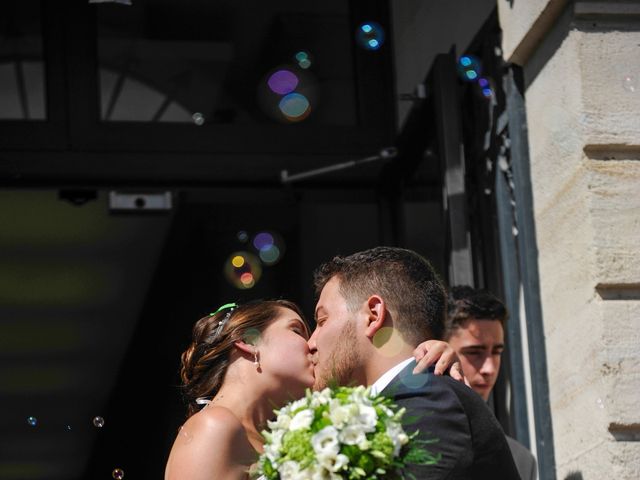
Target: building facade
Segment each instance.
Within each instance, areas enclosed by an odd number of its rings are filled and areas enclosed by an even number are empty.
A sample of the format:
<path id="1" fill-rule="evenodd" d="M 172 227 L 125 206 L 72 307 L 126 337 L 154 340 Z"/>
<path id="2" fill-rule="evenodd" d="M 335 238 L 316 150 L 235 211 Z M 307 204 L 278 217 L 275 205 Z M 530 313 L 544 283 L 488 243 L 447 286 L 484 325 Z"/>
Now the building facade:
<path id="1" fill-rule="evenodd" d="M 640 477 L 640 419 L 637 408 L 640 392 L 640 215 L 640 2 L 539 0 L 497 0 L 505 60 L 523 67 L 533 205 L 536 233 L 541 304 L 544 329 L 556 478 L 602 478 L 635 479 Z"/>

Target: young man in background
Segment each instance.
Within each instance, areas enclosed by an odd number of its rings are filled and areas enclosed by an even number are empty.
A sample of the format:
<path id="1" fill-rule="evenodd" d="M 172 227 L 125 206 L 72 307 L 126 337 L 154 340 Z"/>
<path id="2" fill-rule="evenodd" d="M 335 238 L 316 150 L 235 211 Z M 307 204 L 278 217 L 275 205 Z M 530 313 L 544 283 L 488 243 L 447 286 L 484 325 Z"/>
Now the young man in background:
<path id="1" fill-rule="evenodd" d="M 508 315 L 504 304 L 490 293 L 465 286 L 459 286 L 450 288 L 445 334 L 445 339 L 458 354 L 467 382 L 472 389 L 487 401 L 496 382 L 501 364 L 501 356 L 504 349 L 504 329 Z M 519 473 L 523 480 L 535 480 L 537 476 L 535 459 L 529 450 L 514 439 L 507 436 L 508 443 Z"/>

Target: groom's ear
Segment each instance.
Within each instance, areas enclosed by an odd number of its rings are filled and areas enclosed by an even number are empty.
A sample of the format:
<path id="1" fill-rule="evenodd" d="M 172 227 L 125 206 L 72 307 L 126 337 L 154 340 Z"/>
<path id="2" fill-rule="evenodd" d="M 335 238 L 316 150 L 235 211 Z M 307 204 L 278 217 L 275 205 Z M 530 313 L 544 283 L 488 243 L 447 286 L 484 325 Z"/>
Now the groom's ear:
<path id="1" fill-rule="evenodd" d="M 387 311 L 384 299 L 378 295 L 371 295 L 367 300 L 366 304 L 367 322 L 365 333 L 368 338 L 372 339 L 374 336 L 385 323 Z"/>

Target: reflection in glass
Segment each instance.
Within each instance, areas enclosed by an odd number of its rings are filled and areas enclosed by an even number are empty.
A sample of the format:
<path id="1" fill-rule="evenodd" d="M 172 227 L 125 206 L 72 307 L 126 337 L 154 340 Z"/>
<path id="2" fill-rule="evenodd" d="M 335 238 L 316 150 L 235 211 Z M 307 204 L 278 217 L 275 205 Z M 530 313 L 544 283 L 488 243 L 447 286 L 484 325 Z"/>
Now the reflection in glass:
<path id="1" fill-rule="evenodd" d="M 46 116 L 45 77 L 42 50 L 42 27 L 39 2 L 25 1 L 23 2 L 7 2 L 3 4 L 0 25 L 0 120 L 44 120 Z"/>

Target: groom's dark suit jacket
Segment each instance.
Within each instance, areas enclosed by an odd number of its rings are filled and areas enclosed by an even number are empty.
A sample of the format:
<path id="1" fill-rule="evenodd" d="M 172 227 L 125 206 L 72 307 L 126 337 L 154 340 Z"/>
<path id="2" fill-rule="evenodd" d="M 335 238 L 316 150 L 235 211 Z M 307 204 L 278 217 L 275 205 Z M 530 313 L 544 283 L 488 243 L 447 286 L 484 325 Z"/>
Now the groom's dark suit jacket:
<path id="1" fill-rule="evenodd" d="M 427 447 L 430 452 L 442 455 L 437 464 L 428 466 L 411 465 L 405 470 L 419 479 L 520 479 L 504 434 L 498 422 L 483 400 L 472 389 L 448 376 L 435 376 L 432 369 L 425 373 L 415 375 L 411 374 L 416 362 L 412 362 L 380 393 L 393 399 L 396 404 L 407 409 L 404 418 L 405 432 L 412 433 L 419 429 L 419 438 L 427 440 L 438 439 Z"/>

